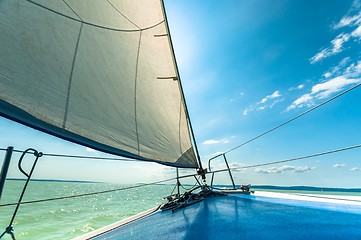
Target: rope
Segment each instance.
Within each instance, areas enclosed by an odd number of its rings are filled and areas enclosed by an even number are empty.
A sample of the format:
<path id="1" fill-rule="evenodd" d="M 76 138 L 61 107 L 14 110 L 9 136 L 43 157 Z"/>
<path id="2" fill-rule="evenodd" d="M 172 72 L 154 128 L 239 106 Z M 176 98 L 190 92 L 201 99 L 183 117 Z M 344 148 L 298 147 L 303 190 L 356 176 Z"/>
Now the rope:
<path id="1" fill-rule="evenodd" d="M 273 128 L 263 133 L 256 136 L 256 137 L 249 139 L 251 140 L 246 141 L 239 145 L 223 153 L 211 158 L 212 159 L 216 158 L 224 154 L 226 154 L 239 148 L 240 147 L 245 145 L 269 133 L 303 116 L 324 105 L 345 94 L 361 86 L 361 83 L 358 84 L 331 98 L 300 114 L 292 118 L 281 124 L 280 124 Z"/>
<path id="2" fill-rule="evenodd" d="M 200 178 L 199 176 L 197 180 L 196 178 L 196 181 L 194 185 L 192 187 L 188 188 L 184 187 L 184 185 L 180 184 L 180 185 L 184 190 L 189 191 L 195 188 L 196 184 L 197 185 Z"/>
<path id="3" fill-rule="evenodd" d="M 325 152 L 317 153 L 309 155 L 283 160 L 271 162 L 258 164 L 240 167 L 229 168 L 231 169 L 229 170 L 237 170 L 250 168 L 264 166 L 277 164 L 282 163 L 295 161 L 305 159 L 319 156 L 326 155 L 343 151 L 359 148 L 361 147 L 361 143 L 357 145 L 351 146 L 334 150 L 327 151 Z M 220 169 L 222 170 L 218 170 L 210 172 L 208 173 L 214 173 L 228 171 L 228 169 Z"/>

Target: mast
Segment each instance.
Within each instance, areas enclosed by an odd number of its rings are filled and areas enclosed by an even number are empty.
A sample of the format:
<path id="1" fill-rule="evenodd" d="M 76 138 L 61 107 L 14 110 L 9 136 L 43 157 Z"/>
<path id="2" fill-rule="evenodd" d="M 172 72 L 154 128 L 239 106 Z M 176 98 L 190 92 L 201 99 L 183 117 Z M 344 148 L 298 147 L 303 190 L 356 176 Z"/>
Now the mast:
<path id="1" fill-rule="evenodd" d="M 3 164 L 0 174 L 0 199 L 1 201 L 1 197 L 2 193 L 6 178 L 10 163 L 14 147 L 10 146 L 9 146 L 6 151 L 6 153 Z"/>
<path id="2" fill-rule="evenodd" d="M 173 44 L 168 23 L 167 15 L 165 9 L 164 0 L 160 0 L 161 2 L 167 32 L 169 38 L 168 38 L 170 46 L 172 51 L 173 59 L 178 80 L 179 87 L 185 110 L 186 115 L 186 119 L 187 119 L 191 135 L 199 166 L 199 167 L 202 171 L 203 169 L 198 149 L 197 144 L 190 117 L 183 89 L 181 82 L 181 80 L 177 62 L 175 55 Z"/>

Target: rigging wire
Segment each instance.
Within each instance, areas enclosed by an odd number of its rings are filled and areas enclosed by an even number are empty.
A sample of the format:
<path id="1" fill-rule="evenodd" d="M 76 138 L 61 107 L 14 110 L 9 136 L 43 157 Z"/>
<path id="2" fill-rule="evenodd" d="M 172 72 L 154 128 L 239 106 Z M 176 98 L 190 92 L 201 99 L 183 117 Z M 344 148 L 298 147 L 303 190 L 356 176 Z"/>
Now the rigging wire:
<path id="1" fill-rule="evenodd" d="M 53 157 L 72 158 L 86 159 L 101 160 L 108 160 L 125 161 L 129 161 L 133 162 L 136 161 L 140 161 L 142 160 L 134 159 L 119 158 L 105 157 L 88 156 L 80 155 L 76 155 L 58 154 L 48 153 L 44 153 L 43 156 Z M 19 153 L 23 153 L 25 151 L 17 150 L 13 150 L 13 152 Z M 8 149 L 4 148 L 0 148 L 0 151 L 5 151 Z"/>
<path id="2" fill-rule="evenodd" d="M 119 191 L 133 189 L 151 185 L 153 185 L 170 181 L 171 181 L 177 178 L 172 178 L 170 179 L 169 179 L 157 181 L 151 183 L 147 183 L 139 185 L 132 186 L 121 188 L 106 190 L 88 193 L 79 194 L 75 195 L 66 196 L 53 198 L 44 199 L 36 200 L 21 202 L 19 204 L 28 204 L 35 203 L 46 202 L 50 201 L 68 199 L 82 197 L 88 196 L 101 194 L 113 192 L 117 192 Z M 15 205 L 18 203 L 10 203 L 6 204 L 0 204 L 0 207 L 11 206 Z"/>
<path id="3" fill-rule="evenodd" d="M 136 161 L 140 161 L 142 160 L 134 159 L 119 158 L 105 157 L 87 156 L 79 155 L 75 155 L 57 154 L 47 154 L 45 152 L 43 156 L 54 157 L 72 158 L 87 159 L 104 160 L 108 160 L 125 161 L 129 161 L 133 162 Z"/>
<path id="4" fill-rule="evenodd" d="M 74 198 L 102 194 L 112 192 L 116 192 L 124 190 L 133 189 L 151 185 L 162 183 L 178 179 L 175 177 L 173 178 L 143 184 L 127 187 L 115 189 L 100 191 L 88 193 L 74 195 L 61 197 L 44 199 L 38 200 L 29 201 L 18 203 L 20 204 L 27 204 L 43 202 L 58 200 Z M 252 165 L 247 166 L 230 168 L 232 170 L 237 170 L 250 168 L 264 166 L 277 164 L 282 163 L 295 161 L 315 157 L 325 155 L 353 149 L 360 148 L 361 144 L 356 145 L 343 148 L 328 151 L 304 156 L 277 161 L 271 162 Z M 197 176 L 197 174 L 190 174 L 188 175 L 178 176 L 179 179 Z M 228 167 L 227 169 L 223 169 L 207 172 L 206 174 L 228 171 Z M 16 205 L 17 203 L 9 203 L 7 204 L 0 204 L 0 208 L 1 207 Z"/>
<path id="5" fill-rule="evenodd" d="M 345 94 L 361 86 L 361 83 L 358 84 L 346 90 L 327 100 L 315 106 L 296 116 L 276 126 L 271 129 L 256 136 L 247 141 L 246 141 L 239 145 L 221 154 L 215 156 L 210 159 L 213 159 L 233 151 L 239 148 L 240 147 L 245 145 L 269 133 L 293 121 L 305 115 L 322 106 L 328 103 Z"/>
<path id="6" fill-rule="evenodd" d="M 343 148 L 337 149 L 319 153 L 293 158 L 277 161 L 252 165 L 245 166 L 239 167 L 235 167 L 229 169 L 231 170 L 237 170 L 264 166 L 277 164 L 282 163 L 295 161 L 304 159 L 316 157 L 324 155 L 326 155 L 343 151 L 359 148 L 361 147 L 361 143 L 357 145 L 351 146 Z M 211 172 L 214 173 L 228 171 L 228 169 L 223 169 L 219 170 L 213 171 Z"/>
<path id="7" fill-rule="evenodd" d="M 177 186 L 177 184 L 175 184 L 174 188 L 172 190 L 170 195 L 172 195 L 174 192 Z"/>

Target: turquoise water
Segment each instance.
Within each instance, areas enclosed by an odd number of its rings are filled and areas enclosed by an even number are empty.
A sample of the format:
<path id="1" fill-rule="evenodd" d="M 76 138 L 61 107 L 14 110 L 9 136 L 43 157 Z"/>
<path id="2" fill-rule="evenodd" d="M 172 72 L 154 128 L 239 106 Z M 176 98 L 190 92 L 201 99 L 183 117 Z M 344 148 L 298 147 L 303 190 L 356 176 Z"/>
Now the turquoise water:
<path id="1" fill-rule="evenodd" d="M 163 197 L 169 195 L 173 189 L 173 186 L 161 185 L 148 186 L 121 191 L 76 198 L 21 205 L 13 225 L 15 234 L 17 240 L 48 239 L 70 239 L 131 216 L 163 203 Z M 22 201 L 27 201 L 59 197 L 99 191 L 129 187 L 131 185 L 125 185 L 101 183 L 92 183 L 32 181 L 29 185 L 24 197 Z M 23 181 L 7 180 L 0 204 L 12 203 L 17 202 L 25 182 Z M 3 232 L 8 225 L 13 213 L 15 206 L 7 206 L 5 207 L 0 207 L 0 231 Z M 350 195 L 361 195 L 360 193 L 320 192 L 292 191 L 278 190 L 275 192 L 288 192 L 323 194 Z M 11 236 L 5 234 L 4 240 L 10 240 Z M 261 191 L 262 189 L 256 189 L 256 191 Z M 264 189 L 266 191 L 272 191 L 268 189 Z"/>
<path id="2" fill-rule="evenodd" d="M 169 195 L 173 189 L 173 186 L 159 185 L 153 185 L 116 192 L 77 198 L 21 205 L 13 225 L 15 234 L 17 240 L 48 239 L 70 239 L 88 232 L 128 217 L 156 206 L 163 202 L 163 197 Z M 101 183 L 48 182 L 35 182 L 30 182 L 23 201 L 27 201 L 72 195 L 126 187 L 130 185 L 120 185 Z M 2 197 L 1 204 L 17 202 L 21 192 L 24 181 L 7 180 Z M 5 207 L 0 207 L 0 229 L 2 233 L 8 225 L 13 213 L 15 206 L 7 206 Z M 6 240 L 11 239 L 10 235 L 6 235 L 3 239 Z"/>

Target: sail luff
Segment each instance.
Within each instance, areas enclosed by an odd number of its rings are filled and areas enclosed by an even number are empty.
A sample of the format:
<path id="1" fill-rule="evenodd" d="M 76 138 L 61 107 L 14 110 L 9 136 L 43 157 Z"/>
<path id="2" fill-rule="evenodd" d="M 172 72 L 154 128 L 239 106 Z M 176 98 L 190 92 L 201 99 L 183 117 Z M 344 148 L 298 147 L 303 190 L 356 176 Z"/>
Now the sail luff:
<path id="1" fill-rule="evenodd" d="M 176 72 L 182 99 L 182 101 L 185 111 L 187 123 L 189 125 L 190 135 L 192 139 L 193 144 L 197 159 L 198 164 L 198 168 L 203 169 L 200 156 L 198 149 L 197 143 L 194 132 L 189 114 L 188 107 L 186 101 L 184 92 L 182 84 L 179 70 L 176 58 L 173 44 L 169 27 L 165 7 L 164 0 L 160 0 L 162 5 L 162 11 L 164 16 L 167 33 L 169 37 L 169 44 L 171 48 Z"/>

